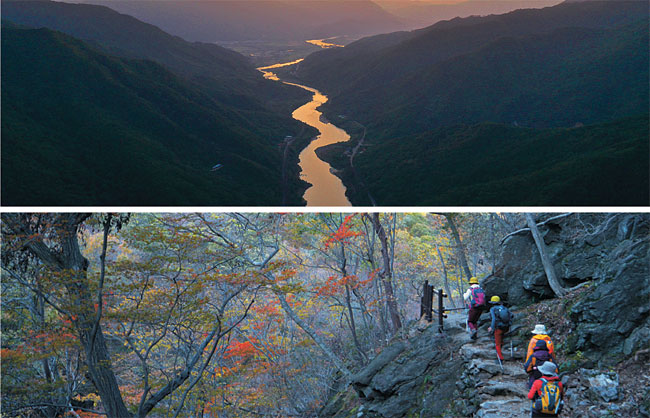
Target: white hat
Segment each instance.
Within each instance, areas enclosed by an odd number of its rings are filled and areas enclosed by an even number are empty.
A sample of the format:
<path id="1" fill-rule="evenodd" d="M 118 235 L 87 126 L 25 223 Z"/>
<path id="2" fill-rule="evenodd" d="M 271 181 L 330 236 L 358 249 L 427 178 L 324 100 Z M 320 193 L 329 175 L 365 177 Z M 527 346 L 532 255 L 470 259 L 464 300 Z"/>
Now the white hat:
<path id="1" fill-rule="evenodd" d="M 532 334 L 542 334 L 547 335 L 548 333 L 546 329 L 545 325 L 541 324 L 536 324 L 534 329 L 532 332 Z"/>
<path id="2" fill-rule="evenodd" d="M 540 366 L 538 366 L 538 369 L 543 375 L 548 376 L 557 376 L 556 372 L 555 372 L 557 368 L 556 364 L 550 361 L 546 361 Z"/>

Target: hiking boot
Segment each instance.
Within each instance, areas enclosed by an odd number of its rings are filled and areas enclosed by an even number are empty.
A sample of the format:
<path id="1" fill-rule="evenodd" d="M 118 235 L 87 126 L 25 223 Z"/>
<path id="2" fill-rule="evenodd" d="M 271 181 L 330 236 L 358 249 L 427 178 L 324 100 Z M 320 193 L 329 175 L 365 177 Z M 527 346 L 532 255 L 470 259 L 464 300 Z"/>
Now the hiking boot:
<path id="1" fill-rule="evenodd" d="M 471 335 L 470 339 L 475 340 L 477 339 L 477 330 L 472 330 Z"/>

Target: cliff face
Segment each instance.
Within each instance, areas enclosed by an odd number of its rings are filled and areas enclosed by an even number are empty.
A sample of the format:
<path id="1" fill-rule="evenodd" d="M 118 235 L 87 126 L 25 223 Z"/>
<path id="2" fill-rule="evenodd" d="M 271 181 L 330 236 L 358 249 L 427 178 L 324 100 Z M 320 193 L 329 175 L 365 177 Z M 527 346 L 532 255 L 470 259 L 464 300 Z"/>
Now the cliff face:
<path id="1" fill-rule="evenodd" d="M 530 403 L 526 398 L 527 378 L 522 366 L 527 343 L 535 323 L 545 323 L 556 345 L 560 374 L 566 390 L 563 417 L 650 416 L 650 389 L 640 376 L 647 375 L 647 362 L 650 343 L 650 254 L 650 214 L 573 214 L 552 219 L 539 226 L 563 286 L 572 290 L 563 298 L 555 298 L 547 282 L 535 244 L 528 230 L 517 232 L 504 240 L 496 273 L 481 282 L 488 296 L 501 295 L 515 313 L 515 320 L 504 345 L 505 362 L 502 367 L 497 361 L 492 338 L 487 333 L 487 314 L 481 317 L 478 341 L 471 341 L 464 330 L 465 313 L 452 313 L 445 321 L 445 334 L 438 334 L 436 325 L 419 322 L 385 348 L 369 365 L 354 376 L 351 383 L 332 397 L 319 416 L 330 417 L 500 417 L 517 418 L 530 416 Z"/>
<path id="2" fill-rule="evenodd" d="M 620 359 L 650 345 L 650 324 L 649 320 L 650 302 L 650 214 L 574 214 L 545 222 L 539 228 L 554 264 L 555 271 L 564 287 L 569 288 L 582 284 L 590 289 L 567 306 L 573 331 L 567 348 L 570 352 L 579 350 L 597 360 L 604 358 Z M 554 296 L 547 280 L 533 238 L 527 229 L 506 238 L 503 244 L 499 262 L 493 274 L 481 282 L 488 295 L 499 295 L 513 305 L 521 307 Z"/>

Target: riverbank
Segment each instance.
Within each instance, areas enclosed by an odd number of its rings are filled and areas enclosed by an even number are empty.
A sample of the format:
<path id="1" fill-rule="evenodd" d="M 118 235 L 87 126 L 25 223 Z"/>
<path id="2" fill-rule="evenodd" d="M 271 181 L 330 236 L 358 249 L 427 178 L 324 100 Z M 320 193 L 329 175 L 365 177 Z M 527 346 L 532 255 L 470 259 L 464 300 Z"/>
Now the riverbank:
<path id="1" fill-rule="evenodd" d="M 299 180 L 310 184 L 303 194 L 303 198 L 308 206 L 352 206 L 346 195 L 346 188 L 341 179 L 337 176 L 338 170 L 333 170 L 330 164 L 318 157 L 316 150 L 324 146 L 349 141 L 351 136 L 344 130 L 328 122 L 317 109 L 328 100 L 327 96 L 315 89 L 301 84 L 281 80 L 273 70 L 290 67 L 299 64 L 303 59 L 300 59 L 285 63 L 279 63 L 258 68 L 263 74 L 265 78 L 301 88 L 312 93 L 312 100 L 299 107 L 293 111 L 292 117 L 316 129 L 320 133 L 298 154 L 298 165 L 300 169 Z M 286 137 L 283 162 L 283 196 L 290 194 L 286 188 L 287 181 L 286 157 L 293 142 L 292 138 Z"/>
<path id="2" fill-rule="evenodd" d="M 367 147 L 372 146 L 367 140 L 365 127 L 356 121 L 348 120 L 343 120 L 338 116 L 337 125 L 340 126 L 350 134 L 351 140 L 345 143 L 339 143 L 326 146 L 319 148 L 316 152 L 319 158 L 329 163 L 341 179 L 346 188 L 346 196 L 354 206 L 376 206 L 375 200 L 368 189 L 363 180 L 364 176 L 362 172 L 354 164 L 354 160 L 359 154 L 364 152 Z"/>

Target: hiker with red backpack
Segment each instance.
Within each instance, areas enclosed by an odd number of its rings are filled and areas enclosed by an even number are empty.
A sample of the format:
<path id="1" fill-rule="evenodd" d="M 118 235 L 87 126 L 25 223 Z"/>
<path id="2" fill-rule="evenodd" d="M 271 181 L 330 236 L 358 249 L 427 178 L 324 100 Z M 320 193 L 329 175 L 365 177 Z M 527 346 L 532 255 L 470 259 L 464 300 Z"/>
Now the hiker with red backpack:
<path id="1" fill-rule="evenodd" d="M 490 309 L 491 323 L 490 327 L 488 328 L 488 332 L 493 332 L 494 334 L 496 351 L 499 361 L 503 361 L 502 348 L 503 338 L 504 334 L 508 332 L 512 321 L 513 316 L 509 309 L 502 304 L 500 297 L 495 295 L 490 299 L 490 304 L 494 306 Z"/>
<path id="2" fill-rule="evenodd" d="M 530 389 L 535 381 L 543 376 L 537 367 L 543 364 L 549 360 L 557 365 L 554 354 L 550 353 L 545 340 L 537 340 L 535 347 L 533 348 L 533 352 L 526 360 L 524 367 L 529 376 L 528 388 Z"/>
<path id="3" fill-rule="evenodd" d="M 531 418 L 551 417 L 556 416 L 561 412 L 563 405 L 563 386 L 556 372 L 557 368 L 556 364 L 547 360 L 537 368 L 543 376 L 535 380 L 528 394 L 528 399 L 532 400 Z"/>
<path id="4" fill-rule="evenodd" d="M 480 288 L 478 280 L 476 277 L 472 277 L 469 282 L 470 288 L 464 293 L 464 300 L 469 303 L 469 310 L 467 322 L 471 335 L 471 339 L 475 340 L 477 338 L 478 322 L 481 314 L 486 306 L 486 301 L 485 292 Z"/>

